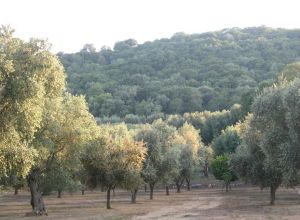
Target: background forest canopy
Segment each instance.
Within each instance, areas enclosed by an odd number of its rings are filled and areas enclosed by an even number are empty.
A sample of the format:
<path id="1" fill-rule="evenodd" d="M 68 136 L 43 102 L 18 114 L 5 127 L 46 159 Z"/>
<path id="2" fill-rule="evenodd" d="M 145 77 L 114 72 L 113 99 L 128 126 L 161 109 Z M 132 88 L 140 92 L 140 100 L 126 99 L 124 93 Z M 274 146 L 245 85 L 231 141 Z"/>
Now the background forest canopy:
<path id="1" fill-rule="evenodd" d="M 287 64 L 297 61 L 300 56 L 300 30 L 274 29 L 263 26 L 242 29 L 238 28 L 225 29 L 220 31 L 189 35 L 182 33 L 176 33 L 169 39 L 162 39 L 140 44 L 133 38 L 115 43 L 114 48 L 104 47 L 99 51 L 91 44 L 86 44 L 80 52 L 69 54 L 59 53 L 58 55 L 66 70 L 69 89 L 74 94 L 85 94 L 90 110 L 95 117 L 101 118 L 102 122 L 117 122 L 124 121 L 128 123 L 140 123 L 151 122 L 155 119 L 165 117 L 165 115 L 176 114 L 182 115 L 187 112 L 218 111 L 231 108 L 236 102 L 243 106 L 243 112 L 248 112 L 254 96 L 265 87 L 272 85 Z"/>

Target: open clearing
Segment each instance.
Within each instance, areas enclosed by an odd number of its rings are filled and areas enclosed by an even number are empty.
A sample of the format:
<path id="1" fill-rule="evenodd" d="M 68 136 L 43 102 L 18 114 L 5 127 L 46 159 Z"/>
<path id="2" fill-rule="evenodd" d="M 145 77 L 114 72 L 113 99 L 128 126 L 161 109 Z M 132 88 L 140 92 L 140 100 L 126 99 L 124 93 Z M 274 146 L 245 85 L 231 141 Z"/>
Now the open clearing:
<path id="1" fill-rule="evenodd" d="M 40 219 L 70 219 L 109 220 L 130 219 L 135 220 L 158 219 L 184 219 L 188 220 L 195 219 L 258 219 L 300 219 L 300 197 L 295 190 L 282 188 L 278 190 L 276 204 L 275 206 L 269 206 L 269 190 L 262 191 L 257 188 L 247 187 L 234 188 L 227 194 L 221 188 L 213 189 L 194 189 L 189 192 L 183 190 L 182 193 L 176 193 L 173 189 L 170 196 L 165 196 L 163 191 L 155 191 L 154 200 L 150 201 L 147 193 L 140 191 L 137 198 L 137 204 L 130 204 L 130 196 L 128 192 L 124 191 L 117 191 L 115 196 L 112 200 L 112 210 L 105 210 L 105 194 L 97 191 L 92 192 L 90 191 L 85 195 L 75 194 L 71 195 L 67 194 L 63 194 L 63 198 L 58 199 L 55 195 L 44 197 L 49 216 L 40 217 Z M 23 191 L 18 195 L 4 194 L 0 195 L 0 219 L 17 219 L 24 218 L 26 212 L 30 212 L 31 208 L 29 203 L 30 197 L 28 192 Z M 24 219 L 38 219 L 35 217 L 27 217 Z"/>

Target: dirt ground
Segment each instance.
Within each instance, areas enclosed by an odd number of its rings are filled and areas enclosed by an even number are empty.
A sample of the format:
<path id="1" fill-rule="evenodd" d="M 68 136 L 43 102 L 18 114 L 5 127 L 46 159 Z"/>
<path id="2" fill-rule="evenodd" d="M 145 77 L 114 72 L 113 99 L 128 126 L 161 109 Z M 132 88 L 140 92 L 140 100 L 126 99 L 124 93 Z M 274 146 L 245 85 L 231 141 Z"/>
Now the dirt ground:
<path id="1" fill-rule="evenodd" d="M 170 196 L 165 196 L 163 191 L 155 191 L 153 202 L 149 198 L 148 193 L 140 191 L 137 198 L 137 204 L 130 204 L 130 196 L 128 192 L 124 191 L 117 191 L 115 196 L 112 200 L 112 210 L 105 210 L 105 194 L 97 191 L 92 192 L 90 191 L 83 196 L 78 193 L 72 195 L 68 194 L 63 194 L 63 198 L 59 199 L 54 195 L 44 197 L 46 206 L 48 211 L 48 216 L 38 217 L 27 217 L 24 219 L 66 219 L 71 220 L 75 219 L 102 220 L 113 220 L 130 219 L 135 220 L 160 219 L 165 220 L 170 219 L 183 219 L 187 220 L 198 219 L 204 220 L 217 219 L 293 219 L 300 219 L 300 195 L 298 195 L 297 190 L 280 188 L 277 193 L 276 206 L 269 206 L 269 190 L 260 191 L 262 190 L 252 187 L 243 187 L 239 188 L 233 188 L 229 193 L 225 193 L 221 188 L 209 189 L 194 189 L 189 192 L 183 190 L 182 193 L 175 193 L 175 190 L 171 190 Z M 17 219 L 24 218 L 26 212 L 30 212 L 31 208 L 29 202 L 29 193 L 25 191 L 21 191 L 19 195 L 13 195 L 13 193 L 0 194 L 0 219 Z"/>

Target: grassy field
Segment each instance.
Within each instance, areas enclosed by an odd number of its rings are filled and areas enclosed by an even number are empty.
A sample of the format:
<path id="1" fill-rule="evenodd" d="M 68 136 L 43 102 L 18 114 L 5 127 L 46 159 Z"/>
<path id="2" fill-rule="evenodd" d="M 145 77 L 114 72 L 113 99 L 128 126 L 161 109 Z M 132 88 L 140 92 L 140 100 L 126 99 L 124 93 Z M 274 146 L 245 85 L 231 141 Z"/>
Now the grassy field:
<path id="1" fill-rule="evenodd" d="M 91 192 L 87 192 L 86 195 L 75 194 L 71 195 L 65 193 L 60 200 L 55 195 L 44 197 L 49 216 L 38 217 L 38 219 L 85 219 L 94 220 L 99 219 L 108 220 L 131 219 L 135 220 L 158 219 L 184 219 L 188 220 L 193 219 L 209 220 L 210 219 L 296 219 L 300 219 L 300 197 L 296 190 L 283 188 L 279 189 L 275 206 L 269 206 L 269 190 L 262 191 L 257 188 L 247 187 L 241 187 L 239 188 L 233 188 L 229 193 L 225 193 L 221 188 L 207 189 L 195 189 L 189 192 L 183 190 L 182 193 L 176 193 L 173 189 L 170 196 L 165 196 L 163 191 L 156 191 L 154 195 L 154 200 L 150 201 L 147 193 L 140 191 L 137 198 L 137 204 L 130 204 L 130 196 L 128 192 L 124 191 L 117 191 L 115 196 L 112 200 L 112 210 L 105 210 L 105 194 L 97 191 Z M 24 218 L 26 212 L 30 212 L 31 208 L 29 202 L 30 197 L 28 192 L 22 190 L 19 195 L 15 195 L 6 193 L 0 196 L 0 219 L 17 219 Z M 27 217 L 24 219 L 37 219 L 37 217 Z"/>

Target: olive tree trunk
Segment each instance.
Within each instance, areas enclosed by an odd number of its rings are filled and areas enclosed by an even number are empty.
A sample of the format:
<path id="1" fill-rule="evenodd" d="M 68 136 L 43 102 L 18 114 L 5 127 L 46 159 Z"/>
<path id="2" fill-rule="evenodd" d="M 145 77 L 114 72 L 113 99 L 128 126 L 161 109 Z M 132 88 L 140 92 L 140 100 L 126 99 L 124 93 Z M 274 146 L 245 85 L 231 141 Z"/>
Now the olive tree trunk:
<path id="1" fill-rule="evenodd" d="M 225 182 L 226 192 L 230 191 L 229 190 L 229 182 Z"/>
<path id="2" fill-rule="evenodd" d="M 181 188 L 183 184 L 184 180 L 180 180 L 182 181 L 176 181 L 177 193 L 180 193 L 181 192 Z"/>
<path id="3" fill-rule="evenodd" d="M 270 190 L 270 204 L 273 205 L 275 204 L 275 197 L 276 191 L 278 187 L 279 186 L 273 185 L 271 185 Z"/>
<path id="4" fill-rule="evenodd" d="M 23 186 L 23 183 L 18 183 L 13 186 L 14 188 L 14 195 L 18 195 L 19 191 L 19 188 L 20 190 Z"/>
<path id="5" fill-rule="evenodd" d="M 166 189 L 166 195 L 169 196 L 169 186 L 167 184 Z"/>
<path id="6" fill-rule="evenodd" d="M 176 183 L 177 191 L 177 193 L 180 193 L 181 191 L 181 185 L 178 183 Z"/>
<path id="7" fill-rule="evenodd" d="M 154 184 L 153 183 L 149 184 L 150 186 L 150 200 L 153 200 L 153 196 L 154 186 Z"/>
<path id="8" fill-rule="evenodd" d="M 58 190 L 58 194 L 57 198 L 61 198 L 62 196 L 62 190 Z"/>
<path id="9" fill-rule="evenodd" d="M 18 191 L 19 189 L 20 188 L 16 187 L 14 189 L 14 195 L 18 195 Z"/>
<path id="10" fill-rule="evenodd" d="M 136 198 L 138 190 L 137 188 L 132 190 L 131 191 L 131 203 L 134 203 L 132 204 L 136 203 Z"/>
<path id="11" fill-rule="evenodd" d="M 186 180 L 187 184 L 187 191 L 190 191 L 190 179 L 187 178 Z"/>
<path id="12" fill-rule="evenodd" d="M 208 158 L 206 157 L 204 166 L 203 171 L 205 177 L 208 178 L 208 167 L 209 163 L 208 162 Z"/>
<path id="13" fill-rule="evenodd" d="M 111 188 L 108 188 L 107 191 L 107 198 L 106 205 L 107 209 L 111 209 L 110 198 L 110 194 Z"/>
<path id="14" fill-rule="evenodd" d="M 31 202 L 32 210 L 33 214 L 38 215 L 42 215 L 47 214 L 42 195 L 39 189 L 38 181 L 40 177 L 41 173 L 40 169 L 39 168 L 35 168 L 29 173 L 28 178 L 28 185 L 30 189 L 31 195 Z"/>

